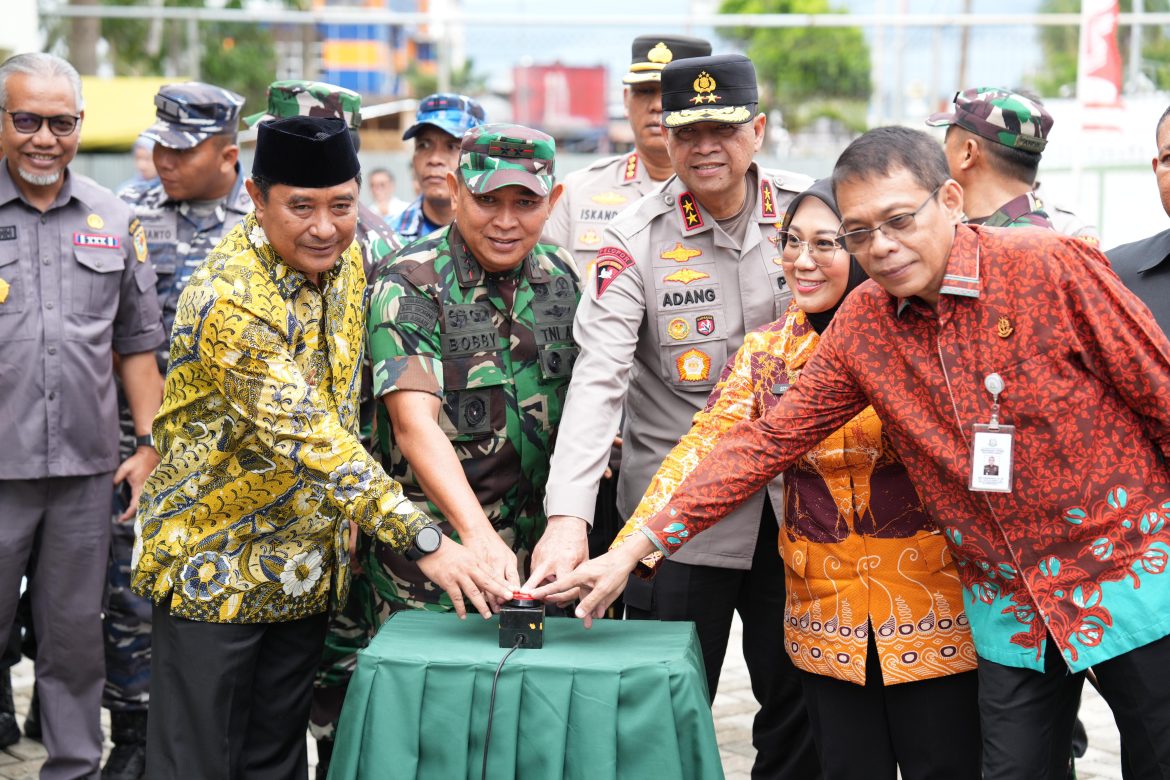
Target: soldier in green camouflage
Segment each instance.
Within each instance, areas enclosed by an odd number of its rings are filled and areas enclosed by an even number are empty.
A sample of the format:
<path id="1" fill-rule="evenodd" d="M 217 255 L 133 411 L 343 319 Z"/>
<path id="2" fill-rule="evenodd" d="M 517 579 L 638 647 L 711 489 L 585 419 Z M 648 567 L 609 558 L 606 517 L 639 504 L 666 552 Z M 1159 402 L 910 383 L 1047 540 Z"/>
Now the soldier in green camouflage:
<path id="1" fill-rule="evenodd" d="M 929 126 L 947 126 L 944 145 L 952 176 L 963 187 L 966 213 L 970 223 L 998 227 L 1034 226 L 1052 229 L 1053 225 L 1043 205 L 1033 191 L 1038 167 L 1053 124 L 1053 118 L 1039 102 L 1028 97 L 1005 89 L 984 87 L 968 89 L 955 95 L 953 111 L 934 114 L 926 121 Z"/>
<path id="2" fill-rule="evenodd" d="M 456 535 L 507 580 L 518 585 L 526 557 L 545 526 L 543 493 L 552 447 L 577 350 L 571 332 L 580 291 L 572 257 L 563 249 L 537 242 L 561 187 L 554 184 L 555 143 L 549 136 L 521 126 L 487 125 L 470 130 L 462 139 L 458 170 L 447 175 L 455 213 L 455 222 L 395 254 L 374 279 L 369 324 L 369 353 L 374 367 L 373 392 L 379 398 L 374 441 L 385 468 L 401 483 L 405 494 L 424 503 L 447 532 Z M 423 576 L 416 565 L 379 544 L 357 556 L 364 574 L 353 581 L 345 614 L 352 622 L 344 631 L 336 619 L 327 640 L 326 654 L 338 659 L 315 688 L 312 729 L 318 739 L 319 777 L 332 749 L 331 738 L 354 660 L 353 654 L 391 613 L 404 608 L 451 609 L 448 599 Z"/>

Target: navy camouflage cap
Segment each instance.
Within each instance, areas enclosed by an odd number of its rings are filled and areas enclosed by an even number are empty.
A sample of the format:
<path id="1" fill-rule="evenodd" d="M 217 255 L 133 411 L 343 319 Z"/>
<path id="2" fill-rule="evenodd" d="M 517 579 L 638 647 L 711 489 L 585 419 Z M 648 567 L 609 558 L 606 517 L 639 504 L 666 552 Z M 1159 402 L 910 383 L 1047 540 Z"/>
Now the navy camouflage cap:
<path id="1" fill-rule="evenodd" d="M 361 97 L 357 92 L 327 83 L 305 80 L 284 80 L 271 83 L 267 89 L 267 110 L 244 118 L 247 127 L 253 127 L 263 121 L 296 116 L 336 117 L 344 120 L 352 131 L 359 129 L 361 122 Z"/>
<path id="2" fill-rule="evenodd" d="M 154 97 L 157 122 L 140 135 L 168 148 L 179 149 L 189 149 L 216 135 L 235 133 L 238 128 L 240 111 L 245 101 L 243 97 L 227 89 L 201 82 L 188 82 L 163 86 Z"/>
<path id="3" fill-rule="evenodd" d="M 711 55 L 712 47 L 708 41 L 696 37 L 677 35 L 644 35 L 636 37 L 632 44 L 631 64 L 628 72 L 623 79 L 623 83 L 628 84 L 660 81 L 662 69 L 673 60 L 707 56 Z"/>
<path id="4" fill-rule="evenodd" d="M 744 124 L 755 118 L 758 101 L 758 89 L 754 65 L 748 57 L 736 53 L 676 60 L 666 65 L 661 74 L 661 86 L 662 124 L 669 129 L 700 122 L 717 122 L 729 124 Z"/>
<path id="5" fill-rule="evenodd" d="M 436 93 L 426 97 L 418 104 L 415 123 L 408 128 L 403 135 L 403 140 L 409 140 L 419 133 L 425 125 L 432 125 L 457 138 L 462 137 L 468 130 L 483 125 L 486 120 L 485 111 L 479 102 L 467 96 L 453 93 Z"/>
<path id="6" fill-rule="evenodd" d="M 459 171 L 469 190 L 477 195 L 511 185 L 523 186 L 540 196 L 548 196 L 554 186 L 555 140 L 543 132 L 525 126 L 510 124 L 488 124 L 471 129 L 462 138 Z"/>
<path id="7" fill-rule="evenodd" d="M 1054 119 L 1037 101 L 1006 89 L 983 87 L 969 89 L 954 95 L 954 112 L 943 112 L 932 115 L 925 122 L 931 126 L 956 125 L 977 135 L 1008 147 L 1036 153 L 1042 152 L 1046 145 Z"/>

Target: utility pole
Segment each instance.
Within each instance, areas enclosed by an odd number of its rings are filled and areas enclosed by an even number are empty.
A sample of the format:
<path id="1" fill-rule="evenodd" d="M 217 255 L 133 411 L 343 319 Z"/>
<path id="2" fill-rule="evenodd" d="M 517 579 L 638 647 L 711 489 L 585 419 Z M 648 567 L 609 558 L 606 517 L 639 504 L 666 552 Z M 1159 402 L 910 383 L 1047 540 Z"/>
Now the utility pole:
<path id="1" fill-rule="evenodd" d="M 1134 20 L 1131 25 L 1128 85 L 1130 91 L 1138 90 L 1141 79 L 1141 65 L 1142 61 L 1141 50 L 1141 37 L 1142 27 L 1140 19 L 1144 9 L 1142 0 L 1133 0 L 1133 8 Z"/>
<path id="2" fill-rule="evenodd" d="M 965 24 L 960 31 L 960 42 L 957 90 L 960 91 L 966 88 L 969 57 L 970 31 L 971 27 Z M 971 11 L 971 0 L 962 0 L 960 14 L 965 17 L 970 15 Z"/>
<path id="3" fill-rule="evenodd" d="M 101 20 L 97 17 L 76 17 L 70 20 L 68 37 L 69 59 L 80 75 L 96 75 L 98 66 L 96 49 L 100 33 Z M 77 6 L 95 6 L 99 4 L 97 0 L 75 0 L 73 4 Z"/>

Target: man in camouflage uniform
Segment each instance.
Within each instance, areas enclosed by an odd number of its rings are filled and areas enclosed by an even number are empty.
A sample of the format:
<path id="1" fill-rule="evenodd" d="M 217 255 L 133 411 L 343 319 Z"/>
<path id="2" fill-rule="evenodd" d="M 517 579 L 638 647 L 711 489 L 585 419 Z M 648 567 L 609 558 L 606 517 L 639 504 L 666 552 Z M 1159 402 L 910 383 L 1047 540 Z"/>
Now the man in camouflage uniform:
<path id="1" fill-rule="evenodd" d="M 754 66 L 740 54 L 673 60 L 661 73 L 663 123 L 676 174 L 613 220 L 605 229 L 574 326 L 580 352 L 547 485 L 547 531 L 532 554 L 532 575 L 525 587 L 565 574 L 584 559 L 597 490 L 625 402 L 617 504 L 624 517 L 632 512 L 661 462 L 703 407 L 724 363 L 741 345 L 745 332 L 780 318 L 790 301 L 777 247 L 781 218 L 790 199 L 813 182 L 805 176 L 761 168 L 752 160 L 764 140 L 766 117 L 757 111 L 758 96 Z M 714 699 L 734 613 L 740 612 L 744 628 L 743 652 L 760 709 L 752 731 L 757 753 L 753 776 L 810 780 L 820 775 L 797 675 L 783 648 L 783 566 L 777 550 L 778 522 L 761 492 L 734 513 L 670 559 L 650 584 L 635 578 L 625 590 L 627 617 L 695 621 L 703 651 L 710 696 Z"/>
<path id="2" fill-rule="evenodd" d="M 154 143 L 153 155 L 160 179 L 131 186 L 118 193 L 145 228 L 150 260 L 157 274 L 156 289 L 168 338 L 174 321 L 179 295 L 194 271 L 221 239 L 252 208 L 238 163 L 237 127 L 244 98 L 228 90 L 198 81 L 164 86 L 155 97 L 157 122 L 141 135 Z M 106 676 L 103 704 L 110 712 L 113 749 L 101 774 L 105 780 L 136 780 L 143 776 L 151 658 L 151 606 L 149 600 L 131 593 L 130 582 L 134 530 L 124 491 L 116 496 L 108 576 L 108 604 L 105 616 Z M 137 448 L 133 421 L 124 400 L 120 398 L 121 448 L 125 458 Z M 169 355 L 166 343 L 157 352 L 160 371 L 165 373 Z"/>
<path id="3" fill-rule="evenodd" d="M 467 96 L 449 93 L 438 93 L 426 96 L 417 107 L 415 123 L 404 132 L 403 140 L 414 140 L 412 167 L 421 194 L 402 212 L 394 228 L 404 243 L 408 243 L 449 224 L 454 216 L 447 188 L 447 175 L 456 169 L 460 156 L 460 141 L 466 131 L 486 122 L 484 110 L 478 102 Z"/>
<path id="4" fill-rule="evenodd" d="M 557 204 L 545 228 L 541 241 L 570 249 L 582 276 L 600 248 L 603 229 L 617 214 L 671 176 L 673 172 L 661 123 L 662 110 L 660 80 L 662 68 L 672 60 L 711 55 L 711 46 L 708 41 L 694 37 L 674 35 L 643 35 L 634 39 L 632 46 L 632 62 L 624 79 L 624 103 L 636 150 L 629 153 L 600 159 L 584 169 L 569 174 L 564 180 L 564 194 Z"/>
<path id="5" fill-rule="evenodd" d="M 487 124 L 464 136 L 458 169 L 448 174 L 448 192 L 454 205 L 455 221 L 431 236 L 407 246 L 380 271 L 374 283 L 369 322 L 370 356 L 374 366 L 374 393 L 385 403 L 378 405 L 375 441 L 384 466 L 412 501 L 426 502 L 427 512 L 511 583 L 519 584 L 518 570 L 545 526 L 541 502 L 551 448 L 576 352 L 571 326 L 579 294 L 576 271 L 566 251 L 536 243 L 552 205 L 561 192 L 553 180 L 555 145 L 550 137 L 525 127 Z M 362 597 L 355 582 L 349 601 L 361 603 L 368 637 L 392 612 L 405 608 L 450 609 L 450 601 L 423 576 L 415 563 L 376 543 L 359 560 L 372 589 Z M 333 690 L 338 706 L 345 692 L 343 687 Z"/>

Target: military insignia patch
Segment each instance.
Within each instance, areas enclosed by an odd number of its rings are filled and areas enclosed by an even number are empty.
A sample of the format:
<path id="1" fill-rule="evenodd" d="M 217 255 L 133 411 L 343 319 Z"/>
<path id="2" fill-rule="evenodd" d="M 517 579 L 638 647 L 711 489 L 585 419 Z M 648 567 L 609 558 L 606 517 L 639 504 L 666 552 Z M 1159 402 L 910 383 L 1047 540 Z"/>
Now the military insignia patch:
<path id="1" fill-rule="evenodd" d="M 766 180 L 761 180 L 760 184 L 761 200 L 761 216 L 767 218 L 776 218 L 777 214 L 771 184 Z"/>
<path id="2" fill-rule="evenodd" d="M 670 337 L 675 340 L 681 340 L 686 338 L 690 332 L 690 327 L 686 320 L 679 318 L 675 318 L 668 323 L 667 332 Z"/>
<path id="3" fill-rule="evenodd" d="M 684 223 L 684 230 L 689 231 L 703 227 L 704 222 L 696 200 L 690 192 L 683 192 L 678 199 L 678 203 Z"/>
<path id="4" fill-rule="evenodd" d="M 595 245 L 601 242 L 601 236 L 593 230 L 588 230 L 580 236 L 578 240 L 581 244 L 590 245 Z"/>
<path id="5" fill-rule="evenodd" d="M 599 298 L 618 276 L 628 268 L 632 267 L 635 263 L 632 257 L 623 250 L 617 247 L 603 247 L 599 252 L 594 264 L 596 280 L 595 284 L 596 296 Z"/>
<path id="6" fill-rule="evenodd" d="M 416 297 L 404 297 L 399 300 L 397 322 L 415 325 L 425 331 L 433 330 L 438 320 L 439 312 L 438 304 L 428 298 Z"/>
<path id="7" fill-rule="evenodd" d="M 86 221 L 87 226 L 95 230 L 101 230 L 105 225 L 103 218 L 99 215 L 95 213 L 92 213 L 87 216 Z"/>
<path id="8" fill-rule="evenodd" d="M 693 82 L 692 86 L 696 93 L 689 101 L 693 104 L 698 105 L 705 103 L 714 103 L 722 99 L 722 97 L 713 93 L 717 86 L 715 79 L 706 71 L 701 71 Z"/>
<path id="9" fill-rule="evenodd" d="M 84 247 L 95 247 L 111 249 L 117 249 L 121 248 L 120 238 L 116 236 L 104 234 L 97 234 L 78 232 L 73 232 L 73 245 Z"/>
<path id="10" fill-rule="evenodd" d="M 710 356 L 700 350 L 691 348 L 677 357 L 676 363 L 679 379 L 685 382 L 699 382 L 708 380 L 710 375 L 711 360 Z"/>
<path id="11" fill-rule="evenodd" d="M 695 324 L 695 328 L 698 333 L 704 336 L 709 336 L 715 331 L 715 321 L 713 315 L 702 315 L 696 318 Z"/>
<path id="12" fill-rule="evenodd" d="M 9 294 L 10 286 L 8 282 L 2 278 L 0 278 L 0 304 L 5 303 Z"/>
<path id="13" fill-rule="evenodd" d="M 636 153 L 632 153 L 626 160 L 623 181 L 631 181 L 636 180 L 638 164 L 638 157 Z"/>
<path id="14" fill-rule="evenodd" d="M 664 277 L 664 281 L 684 284 L 688 285 L 693 282 L 705 279 L 710 278 L 710 274 L 688 268 L 683 268 Z"/>
<path id="15" fill-rule="evenodd" d="M 130 228 L 137 261 L 141 263 L 145 262 L 148 256 L 148 244 L 145 231 L 140 221 L 136 219 L 131 222 Z"/>
<path id="16" fill-rule="evenodd" d="M 15 225 L 5 226 L 0 227 L 0 241 L 7 240 L 15 240 L 17 237 L 17 229 Z"/>
<path id="17" fill-rule="evenodd" d="M 702 250 L 685 246 L 680 242 L 676 242 L 675 246 L 669 250 L 665 251 L 660 254 L 661 259 L 671 260 L 677 263 L 687 263 L 692 259 L 702 255 Z"/>
<path id="18" fill-rule="evenodd" d="M 629 198 L 613 191 L 609 191 L 591 196 L 591 201 L 600 205 L 618 205 L 626 203 Z"/>

